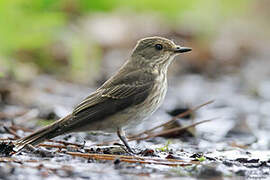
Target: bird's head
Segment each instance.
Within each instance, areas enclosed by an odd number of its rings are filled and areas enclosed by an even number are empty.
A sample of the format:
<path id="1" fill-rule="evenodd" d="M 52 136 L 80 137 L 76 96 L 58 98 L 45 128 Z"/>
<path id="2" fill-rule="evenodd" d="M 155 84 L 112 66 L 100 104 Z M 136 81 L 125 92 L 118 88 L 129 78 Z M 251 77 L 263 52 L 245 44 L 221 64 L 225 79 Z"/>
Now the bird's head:
<path id="1" fill-rule="evenodd" d="M 146 65 L 157 66 L 161 66 L 165 65 L 165 66 L 169 65 L 173 58 L 178 54 L 186 52 L 191 51 L 191 48 L 185 47 L 184 47 L 177 45 L 172 41 L 168 39 L 160 37 L 150 37 L 139 40 L 136 46 L 133 51 L 131 60 L 144 66 Z"/>

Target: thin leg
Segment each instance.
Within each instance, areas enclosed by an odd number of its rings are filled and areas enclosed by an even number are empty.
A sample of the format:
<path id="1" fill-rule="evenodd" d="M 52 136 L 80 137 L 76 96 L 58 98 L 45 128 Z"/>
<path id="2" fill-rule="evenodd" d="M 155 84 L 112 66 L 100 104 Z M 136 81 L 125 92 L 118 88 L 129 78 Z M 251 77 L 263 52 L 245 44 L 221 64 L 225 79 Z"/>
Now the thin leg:
<path id="1" fill-rule="evenodd" d="M 83 146 L 82 144 L 81 148 L 84 149 L 86 142 L 85 138 L 83 138 L 83 137 L 79 135 L 79 136 L 83 141 Z"/>
<path id="2" fill-rule="evenodd" d="M 117 134 L 120 139 L 124 144 L 129 152 L 133 153 L 134 154 L 135 154 L 133 150 L 131 149 L 126 138 L 122 129 L 120 128 L 117 129 Z"/>

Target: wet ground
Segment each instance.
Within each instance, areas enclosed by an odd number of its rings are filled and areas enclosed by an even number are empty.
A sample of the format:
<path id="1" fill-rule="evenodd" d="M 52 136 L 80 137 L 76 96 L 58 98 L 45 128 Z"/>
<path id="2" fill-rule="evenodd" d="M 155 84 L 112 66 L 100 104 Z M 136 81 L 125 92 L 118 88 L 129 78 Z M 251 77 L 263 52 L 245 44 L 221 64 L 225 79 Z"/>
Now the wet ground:
<path id="1" fill-rule="evenodd" d="M 118 139 L 114 134 L 98 133 L 85 133 L 69 134 L 58 137 L 52 141 L 43 143 L 35 149 L 27 149 L 17 154 L 8 154 L 13 147 L 7 143 L 28 134 L 35 129 L 69 113 L 80 100 L 94 90 L 86 86 L 61 81 L 49 76 L 41 76 L 37 77 L 29 83 L 21 83 L 9 81 L 1 81 L 0 137 L 3 142 L 0 147 L 1 151 L 0 164 L 0 179 L 25 179 L 30 178 L 41 179 L 48 178 L 61 179 L 139 179 L 159 179 L 163 178 L 178 179 L 178 177 L 193 178 L 241 179 L 246 178 L 255 179 L 270 178 L 270 157 L 268 132 L 270 128 L 270 84 L 268 68 L 270 63 L 262 60 L 258 62 L 250 61 L 237 72 L 217 77 L 206 77 L 196 74 L 187 74 L 168 79 L 170 86 L 164 104 L 150 119 L 137 126 L 132 125 L 127 130 L 130 136 L 155 127 L 170 120 L 174 117 L 203 103 L 214 100 L 214 102 L 204 106 L 184 118 L 179 118 L 170 126 L 164 126 L 150 133 L 149 137 L 145 134 L 130 143 L 138 155 L 129 155 L 119 144 L 108 143 L 110 145 L 96 146 L 104 142 L 113 142 Z M 193 124 L 202 120 L 212 120 L 200 124 Z M 179 128 L 173 132 L 166 132 L 173 128 Z M 184 128 L 192 125 L 189 129 Z"/>

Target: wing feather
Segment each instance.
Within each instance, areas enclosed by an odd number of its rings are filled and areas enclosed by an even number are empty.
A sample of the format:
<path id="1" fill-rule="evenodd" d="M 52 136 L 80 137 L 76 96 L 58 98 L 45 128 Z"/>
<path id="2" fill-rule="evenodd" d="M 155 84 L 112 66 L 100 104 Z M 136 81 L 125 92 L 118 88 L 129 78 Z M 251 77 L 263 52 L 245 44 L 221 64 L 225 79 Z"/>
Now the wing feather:
<path id="1" fill-rule="evenodd" d="M 96 90 L 96 91 L 86 98 L 74 109 L 73 114 L 76 114 L 83 110 L 91 107 L 108 100 L 110 99 L 113 100 L 121 99 L 125 99 L 148 90 L 151 88 L 154 82 L 154 78 L 152 74 L 145 74 L 145 76 L 138 76 L 143 72 L 140 70 L 137 71 L 128 73 L 127 75 L 121 78 L 115 79 L 113 78 L 111 82 L 106 82 L 102 87 Z"/>
<path id="2" fill-rule="evenodd" d="M 130 73 L 124 77 L 111 83 L 106 83 L 100 88 L 89 96 L 76 107 L 73 112 L 74 119 L 74 123 L 79 126 L 78 128 L 90 123 L 88 121 L 96 121 L 101 120 L 105 118 L 110 115 L 112 115 L 133 105 L 139 104 L 145 100 L 148 96 L 152 89 L 154 81 L 149 79 L 152 77 L 148 77 L 148 79 L 139 79 L 138 73 L 142 73 L 139 71 Z"/>

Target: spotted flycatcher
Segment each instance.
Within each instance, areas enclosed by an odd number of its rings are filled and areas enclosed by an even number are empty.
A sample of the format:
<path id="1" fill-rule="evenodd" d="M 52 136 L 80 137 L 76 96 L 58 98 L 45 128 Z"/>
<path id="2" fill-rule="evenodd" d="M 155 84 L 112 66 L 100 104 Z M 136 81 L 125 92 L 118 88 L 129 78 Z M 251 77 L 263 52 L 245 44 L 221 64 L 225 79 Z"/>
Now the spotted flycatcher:
<path id="1" fill-rule="evenodd" d="M 167 89 L 167 70 L 169 65 L 177 54 L 191 51 L 192 48 L 182 47 L 167 39 L 159 37 L 150 37 L 139 40 L 131 55 L 123 66 L 116 73 L 94 92 L 87 97 L 79 104 L 75 108 L 72 113 L 63 118 L 60 119 L 52 124 L 40 129 L 25 137 L 17 141 L 15 149 L 19 150 L 28 145 L 36 145 L 47 139 L 50 139 L 65 133 L 84 131 L 102 131 L 117 132 L 119 137 L 125 145 L 128 151 L 132 152 L 132 150 L 128 144 L 122 130 L 122 128 L 130 122 L 134 122 L 138 123 L 147 118 L 161 105 L 165 96 Z"/>

